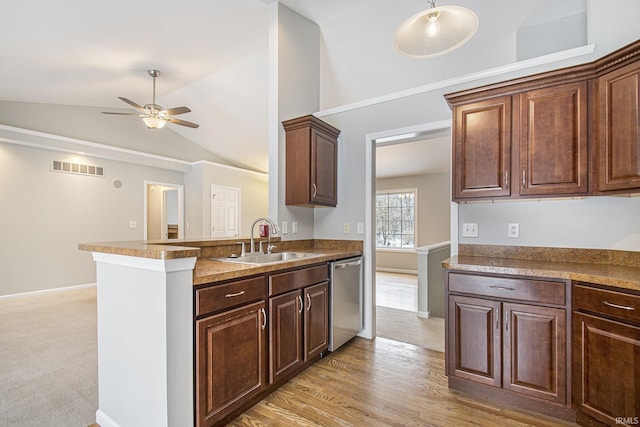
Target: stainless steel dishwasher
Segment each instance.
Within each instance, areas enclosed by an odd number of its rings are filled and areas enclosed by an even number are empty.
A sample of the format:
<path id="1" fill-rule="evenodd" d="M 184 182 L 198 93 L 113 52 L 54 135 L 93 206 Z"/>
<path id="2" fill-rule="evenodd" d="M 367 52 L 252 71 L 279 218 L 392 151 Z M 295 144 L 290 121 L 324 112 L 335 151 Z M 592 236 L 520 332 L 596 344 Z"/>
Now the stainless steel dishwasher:
<path id="1" fill-rule="evenodd" d="M 329 351 L 335 350 L 355 336 L 361 331 L 363 323 L 363 294 L 362 271 L 363 267 L 362 257 L 357 257 L 331 262 L 330 285 L 330 318 Z"/>

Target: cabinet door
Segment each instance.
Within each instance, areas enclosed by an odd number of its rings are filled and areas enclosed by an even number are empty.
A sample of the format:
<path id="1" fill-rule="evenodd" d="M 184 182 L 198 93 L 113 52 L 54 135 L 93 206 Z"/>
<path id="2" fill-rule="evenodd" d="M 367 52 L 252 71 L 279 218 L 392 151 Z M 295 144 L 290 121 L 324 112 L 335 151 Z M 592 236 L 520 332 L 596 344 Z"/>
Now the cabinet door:
<path id="1" fill-rule="evenodd" d="M 599 129 L 598 134 L 599 172 L 599 191 L 640 189 L 640 61 L 602 76 L 598 80 Z"/>
<path id="2" fill-rule="evenodd" d="M 503 388 L 523 394 L 540 398 L 550 402 L 567 403 L 566 346 L 566 311 L 561 309 L 518 304 L 503 303 L 504 316 L 503 337 Z"/>
<path id="3" fill-rule="evenodd" d="M 306 305 L 304 319 L 304 327 L 305 335 L 304 344 L 305 362 L 311 359 L 328 349 L 329 332 L 328 321 L 328 282 L 324 282 L 304 289 L 304 298 Z"/>
<path id="4" fill-rule="evenodd" d="M 336 206 L 337 200 L 337 143 L 336 138 L 316 129 L 311 129 L 311 156 L 310 171 L 311 175 L 310 202 L 312 203 L 332 206 Z"/>
<path id="5" fill-rule="evenodd" d="M 609 425 L 638 425 L 640 415 L 640 328 L 576 312 L 573 318 L 573 344 L 574 408 Z"/>
<path id="6" fill-rule="evenodd" d="M 582 194 L 588 192 L 588 134 L 587 85 L 586 81 L 525 92 L 520 95 L 520 169 L 519 174 L 521 195 L 551 195 Z"/>
<path id="7" fill-rule="evenodd" d="M 301 291 L 296 290 L 279 296 L 270 298 L 269 302 L 270 324 L 270 364 L 269 377 L 270 383 L 274 383 L 281 377 L 286 375 L 286 373 L 300 365 L 303 361 L 302 346 L 302 315 L 303 307 Z"/>
<path id="8" fill-rule="evenodd" d="M 510 175 L 512 135 L 512 101 L 510 96 L 505 96 L 454 107 L 454 169 L 453 173 L 454 199 L 495 197 L 502 196 L 507 196 L 511 195 L 509 185 Z"/>
<path id="9" fill-rule="evenodd" d="M 196 420 L 198 426 L 210 426 L 240 406 L 248 399 L 264 390 L 266 386 L 266 323 L 265 302 L 261 301 L 202 319 L 197 321 L 195 330 L 197 347 L 196 358 Z"/>
<path id="10" fill-rule="evenodd" d="M 501 345 L 500 302 L 454 295 L 449 295 L 447 357 L 448 375 L 454 376 L 498 387 L 501 387 Z"/>

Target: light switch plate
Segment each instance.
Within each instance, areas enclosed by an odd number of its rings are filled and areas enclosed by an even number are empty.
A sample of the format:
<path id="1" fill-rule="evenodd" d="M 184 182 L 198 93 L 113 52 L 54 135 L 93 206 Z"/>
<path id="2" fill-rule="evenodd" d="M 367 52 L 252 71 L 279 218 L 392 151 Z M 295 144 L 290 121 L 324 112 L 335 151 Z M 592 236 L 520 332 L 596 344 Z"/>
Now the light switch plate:
<path id="1" fill-rule="evenodd" d="M 357 225 L 357 234 L 364 234 L 364 223 L 362 222 L 358 222 Z"/>
<path id="2" fill-rule="evenodd" d="M 293 234 L 297 234 L 298 232 L 298 223 L 295 221 L 293 221 L 292 224 L 292 232 Z"/>

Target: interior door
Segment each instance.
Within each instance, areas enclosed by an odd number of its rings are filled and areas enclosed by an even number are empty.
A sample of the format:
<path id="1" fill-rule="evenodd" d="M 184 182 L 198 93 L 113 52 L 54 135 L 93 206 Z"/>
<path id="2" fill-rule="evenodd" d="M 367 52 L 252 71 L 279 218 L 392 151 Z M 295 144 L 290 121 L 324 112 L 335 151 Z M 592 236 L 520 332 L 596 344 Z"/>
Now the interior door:
<path id="1" fill-rule="evenodd" d="M 212 185 L 211 190 L 211 237 L 235 237 L 240 235 L 240 217 L 241 189 L 230 187 Z"/>

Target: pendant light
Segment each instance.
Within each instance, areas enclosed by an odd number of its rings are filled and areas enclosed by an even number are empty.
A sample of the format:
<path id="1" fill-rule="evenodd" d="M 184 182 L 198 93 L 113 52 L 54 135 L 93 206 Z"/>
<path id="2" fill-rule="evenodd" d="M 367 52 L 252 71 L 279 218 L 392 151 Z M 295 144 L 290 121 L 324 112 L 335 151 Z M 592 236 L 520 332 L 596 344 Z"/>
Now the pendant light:
<path id="1" fill-rule="evenodd" d="M 448 6 L 436 7 L 436 0 L 427 0 L 431 8 L 417 14 L 406 20 L 396 31 L 393 37 L 393 45 L 396 51 L 404 55 L 412 57 L 429 57 L 441 55 L 452 51 L 466 43 L 475 33 L 478 27 L 478 18 L 474 12 L 466 8 L 458 6 Z"/>

